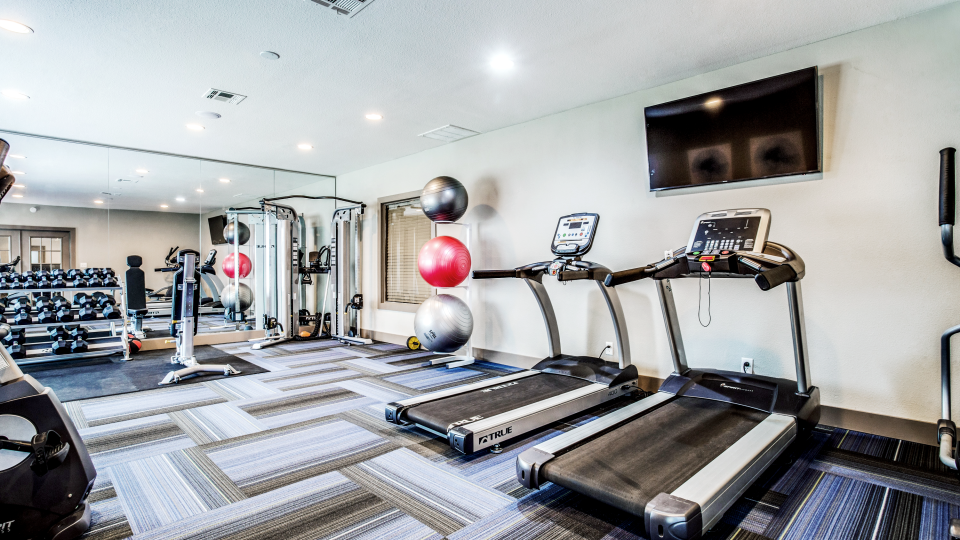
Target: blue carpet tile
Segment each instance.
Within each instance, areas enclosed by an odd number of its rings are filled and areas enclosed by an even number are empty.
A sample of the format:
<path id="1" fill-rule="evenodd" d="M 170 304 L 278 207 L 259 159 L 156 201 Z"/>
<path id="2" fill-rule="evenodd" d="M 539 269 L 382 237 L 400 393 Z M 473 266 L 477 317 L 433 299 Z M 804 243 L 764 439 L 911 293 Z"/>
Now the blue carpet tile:
<path id="1" fill-rule="evenodd" d="M 412 396 L 509 374 L 518 368 L 482 362 L 450 369 L 435 363 L 444 357 L 385 343 L 351 347 L 330 341 L 306 341 L 252 351 L 247 343 L 219 345 L 220 349 L 268 370 L 261 373 L 65 404 L 92 456 L 99 475 L 90 498 L 93 523 L 85 538 L 98 540 L 143 539 L 442 539 L 643 539 L 643 520 L 549 483 L 540 490 L 526 490 L 515 479 L 515 458 L 522 451 L 610 412 L 625 403 L 613 402 L 506 443 L 501 454 L 486 452 L 465 456 L 452 450 L 446 440 L 415 428 L 385 422 L 384 404 Z M 950 518 L 960 517 L 960 481 L 939 463 L 934 447 L 821 425 L 770 468 L 728 511 L 706 537 L 711 540 L 826 539 L 945 539 Z"/>

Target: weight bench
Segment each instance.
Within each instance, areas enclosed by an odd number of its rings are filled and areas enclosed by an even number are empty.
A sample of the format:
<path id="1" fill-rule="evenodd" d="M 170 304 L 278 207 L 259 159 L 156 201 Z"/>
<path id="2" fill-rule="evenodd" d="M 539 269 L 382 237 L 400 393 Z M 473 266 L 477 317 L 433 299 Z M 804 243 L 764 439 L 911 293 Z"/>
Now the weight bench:
<path id="1" fill-rule="evenodd" d="M 125 273 L 125 295 L 127 316 L 132 320 L 133 328 L 133 334 L 139 339 L 145 339 L 143 324 L 144 316 L 148 313 L 146 297 L 145 275 L 141 268 L 143 257 L 132 255 L 127 257 L 128 269 Z"/>

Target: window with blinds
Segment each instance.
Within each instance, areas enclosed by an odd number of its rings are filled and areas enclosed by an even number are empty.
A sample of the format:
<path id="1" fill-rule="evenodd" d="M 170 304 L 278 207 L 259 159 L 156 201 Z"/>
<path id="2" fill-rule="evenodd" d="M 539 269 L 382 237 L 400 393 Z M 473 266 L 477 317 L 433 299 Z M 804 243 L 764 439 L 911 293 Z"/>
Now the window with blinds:
<path id="1" fill-rule="evenodd" d="M 420 249 L 432 236 L 432 223 L 423 213 L 420 208 L 419 197 L 381 204 L 381 209 L 384 226 L 383 234 L 384 242 L 383 272 L 384 280 L 383 301 L 410 304 L 419 304 L 432 295 L 432 287 L 420 276 L 417 265 L 417 259 Z"/>

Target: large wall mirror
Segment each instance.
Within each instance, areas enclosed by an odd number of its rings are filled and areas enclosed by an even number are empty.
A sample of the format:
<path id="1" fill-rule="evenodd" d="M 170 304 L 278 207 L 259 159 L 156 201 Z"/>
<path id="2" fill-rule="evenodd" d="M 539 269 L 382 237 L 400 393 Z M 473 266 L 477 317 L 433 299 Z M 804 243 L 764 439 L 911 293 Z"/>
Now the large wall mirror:
<path id="1" fill-rule="evenodd" d="M 203 282 L 203 296 L 210 309 L 203 309 L 198 333 L 244 331 L 254 327 L 225 320 L 215 302 L 228 280 L 222 269 L 222 262 L 234 249 L 224 243 L 219 220 L 229 208 L 257 207 L 263 197 L 291 195 L 334 196 L 337 189 L 335 177 L 63 140 L 0 132 L 0 136 L 12 146 L 5 165 L 16 173 L 17 183 L 0 208 L 0 265 L 21 258 L 14 271 L 66 269 L 111 268 L 121 277 L 127 269 L 127 256 L 142 256 L 146 287 L 156 294 L 151 300 L 161 301 L 172 280 L 172 272 L 159 271 L 172 266 L 177 249 L 196 249 L 204 260 L 212 250 L 217 250 L 216 274 Z M 292 198 L 289 202 L 303 218 L 304 251 L 316 251 L 328 243 L 334 202 Z M 324 279 L 303 287 L 302 308 L 316 313 L 322 303 Z M 169 339 L 169 315 L 164 313 L 145 320 L 147 339 Z M 252 246 L 240 246 L 240 252 L 249 252 Z"/>

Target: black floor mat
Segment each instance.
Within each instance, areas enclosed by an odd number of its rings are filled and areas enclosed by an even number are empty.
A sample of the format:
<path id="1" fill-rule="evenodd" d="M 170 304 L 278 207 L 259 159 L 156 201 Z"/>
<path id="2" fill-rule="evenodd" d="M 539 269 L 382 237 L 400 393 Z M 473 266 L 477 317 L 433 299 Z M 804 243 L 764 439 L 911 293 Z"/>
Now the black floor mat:
<path id="1" fill-rule="evenodd" d="M 69 361 L 21 366 L 23 372 L 31 375 L 45 386 L 52 388 L 62 402 L 106 396 L 158 388 L 158 384 L 168 372 L 179 368 L 170 362 L 170 358 L 174 353 L 175 349 L 162 349 L 141 352 L 132 356 L 130 361 L 119 363 L 112 362 L 109 356 L 80 361 Z M 195 347 L 195 354 L 199 364 L 229 364 L 244 375 L 263 373 L 267 370 L 208 345 Z M 224 378 L 222 374 L 211 373 L 197 375 L 180 381 L 180 385 L 202 382 Z"/>

